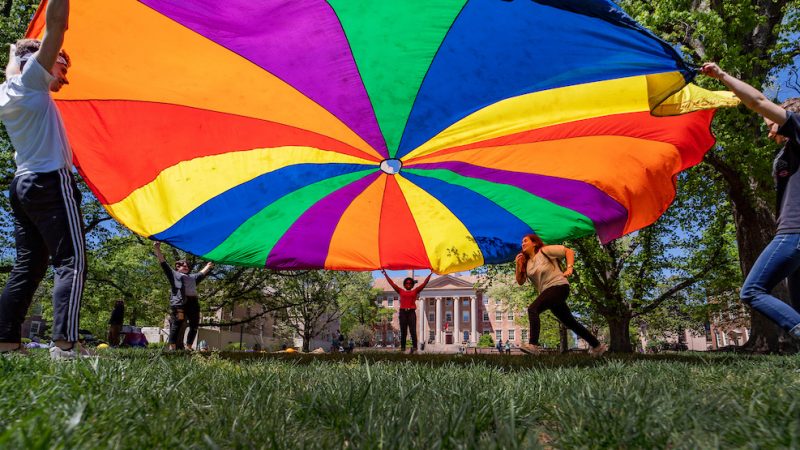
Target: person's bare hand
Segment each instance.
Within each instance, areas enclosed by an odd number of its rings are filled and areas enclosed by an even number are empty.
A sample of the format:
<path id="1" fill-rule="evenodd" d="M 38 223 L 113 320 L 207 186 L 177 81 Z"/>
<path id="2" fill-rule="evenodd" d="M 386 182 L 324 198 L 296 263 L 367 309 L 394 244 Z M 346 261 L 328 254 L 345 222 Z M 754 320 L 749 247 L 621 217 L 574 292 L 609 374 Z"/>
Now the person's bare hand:
<path id="1" fill-rule="evenodd" d="M 700 70 L 703 74 L 712 78 L 719 79 L 723 78 L 727 73 L 721 69 L 716 63 L 711 62 L 707 62 L 702 65 Z"/>

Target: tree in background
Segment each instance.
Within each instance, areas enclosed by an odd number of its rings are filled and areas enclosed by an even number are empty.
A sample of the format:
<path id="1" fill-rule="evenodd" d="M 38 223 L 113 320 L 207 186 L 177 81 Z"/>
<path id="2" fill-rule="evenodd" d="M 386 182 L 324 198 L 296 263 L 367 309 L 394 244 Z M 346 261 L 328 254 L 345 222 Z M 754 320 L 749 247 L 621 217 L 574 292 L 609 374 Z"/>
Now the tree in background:
<path id="1" fill-rule="evenodd" d="M 697 65 L 705 61 L 716 61 L 731 74 L 754 86 L 768 88 L 777 94 L 784 88 L 786 96 L 799 95 L 797 83 L 778 87 L 776 76 L 795 61 L 800 52 L 800 0 L 625 0 L 620 3 L 637 20 L 669 41 L 680 46 L 685 57 Z M 719 144 L 705 156 L 705 163 L 713 169 L 713 175 L 706 183 L 723 185 L 730 201 L 738 251 L 741 274 L 747 274 L 762 250 L 773 238 L 775 227 L 775 201 L 774 186 L 771 176 L 771 162 L 776 149 L 762 130 L 763 123 L 759 116 L 743 108 L 720 110 L 713 126 Z M 752 316 L 752 332 L 747 347 L 758 352 L 796 351 L 797 347 L 778 327 L 758 313 Z M 700 77 L 697 81 L 707 87 L 721 88 L 715 80 Z M 774 292 L 785 300 L 788 293 L 784 282 Z M 704 168 L 698 173 L 709 174 Z"/>
<path id="2" fill-rule="evenodd" d="M 293 306 L 285 308 L 281 315 L 280 326 L 292 331 L 294 335 L 302 339 L 302 350 L 306 352 L 310 351 L 311 341 L 331 324 L 339 320 L 343 313 L 343 305 L 348 305 L 348 298 L 365 298 L 373 295 L 372 286 L 372 279 L 369 273 L 316 270 L 301 272 L 288 272 L 276 279 L 270 290 L 271 296 Z"/>
<path id="3" fill-rule="evenodd" d="M 371 342 L 375 326 L 386 320 L 390 320 L 395 311 L 391 308 L 386 308 L 378 305 L 377 300 L 380 290 L 372 287 L 373 279 L 369 272 L 353 274 L 357 282 L 348 286 L 342 296 L 341 303 L 342 315 L 340 324 L 342 332 L 360 343 Z"/>

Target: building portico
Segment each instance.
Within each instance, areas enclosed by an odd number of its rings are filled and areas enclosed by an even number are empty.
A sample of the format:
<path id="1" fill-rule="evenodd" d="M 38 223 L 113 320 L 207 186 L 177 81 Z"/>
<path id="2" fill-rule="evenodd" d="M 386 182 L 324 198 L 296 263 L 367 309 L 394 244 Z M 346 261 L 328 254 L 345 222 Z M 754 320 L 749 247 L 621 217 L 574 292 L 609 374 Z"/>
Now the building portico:
<path id="1" fill-rule="evenodd" d="M 480 334 L 490 334 L 495 342 L 500 338 L 504 342 L 510 337 L 515 346 L 522 343 L 521 338 L 528 335 L 513 320 L 514 314 L 506 311 L 505 306 L 496 304 L 488 299 L 483 291 L 474 289 L 478 278 L 474 276 L 445 275 L 432 277 L 425 289 L 420 292 L 417 308 L 417 333 L 419 344 L 425 344 L 426 350 L 441 351 L 456 351 L 459 345 L 477 345 Z M 382 345 L 399 345 L 399 322 L 395 313 L 391 324 L 387 323 L 376 332 L 376 343 Z M 377 278 L 374 286 L 382 291 L 378 298 L 378 303 L 384 307 L 399 309 L 399 296 L 383 278 Z M 396 284 L 402 285 L 402 277 L 394 280 Z M 502 310 L 502 314 L 497 314 L 495 310 Z"/>

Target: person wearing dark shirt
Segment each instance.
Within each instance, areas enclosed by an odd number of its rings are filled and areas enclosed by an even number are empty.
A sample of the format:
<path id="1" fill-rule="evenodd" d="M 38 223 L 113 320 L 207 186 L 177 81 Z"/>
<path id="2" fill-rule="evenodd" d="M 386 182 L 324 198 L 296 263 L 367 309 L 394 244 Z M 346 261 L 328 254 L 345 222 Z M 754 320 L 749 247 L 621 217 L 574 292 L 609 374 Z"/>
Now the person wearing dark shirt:
<path id="1" fill-rule="evenodd" d="M 798 170 L 800 163 L 800 99 L 794 98 L 777 105 L 757 89 L 725 72 L 716 63 L 705 63 L 701 69 L 703 74 L 721 81 L 750 109 L 762 116 L 768 128 L 768 137 L 783 146 L 773 161 L 773 176 L 776 182 L 777 194 L 777 229 L 775 237 L 762 252 L 748 274 L 740 292 L 741 300 L 774 322 L 794 338 L 800 340 L 800 263 L 800 174 Z M 788 282 L 791 306 L 770 294 L 772 289 L 785 278 Z"/>
<path id="2" fill-rule="evenodd" d="M 399 322 L 400 328 L 400 342 L 401 352 L 405 351 L 407 335 L 410 329 L 412 345 L 410 353 L 415 353 L 417 346 L 416 313 L 416 301 L 419 294 L 425 287 L 433 274 L 431 273 L 427 276 L 420 286 L 414 289 L 415 280 L 410 277 L 405 278 L 403 282 L 403 288 L 398 287 L 383 269 L 381 271 L 384 275 L 391 286 L 400 296 Z"/>
<path id="3" fill-rule="evenodd" d="M 189 332 L 186 339 L 188 348 L 191 349 L 199 326 L 199 304 L 197 296 L 197 285 L 203 280 L 213 267 L 213 263 L 209 262 L 201 271 L 191 274 L 188 262 L 184 260 L 175 261 L 175 269 L 170 268 L 160 248 L 160 242 L 154 242 L 154 248 L 155 254 L 170 284 L 171 289 L 170 296 L 170 320 L 169 347 L 172 351 L 184 349 L 183 333 L 188 318 Z"/>
<path id="4" fill-rule="evenodd" d="M 124 319 L 125 307 L 124 300 L 120 299 L 116 301 L 109 320 L 108 342 L 110 346 L 115 347 L 119 346 L 120 340 L 120 335 Z"/>

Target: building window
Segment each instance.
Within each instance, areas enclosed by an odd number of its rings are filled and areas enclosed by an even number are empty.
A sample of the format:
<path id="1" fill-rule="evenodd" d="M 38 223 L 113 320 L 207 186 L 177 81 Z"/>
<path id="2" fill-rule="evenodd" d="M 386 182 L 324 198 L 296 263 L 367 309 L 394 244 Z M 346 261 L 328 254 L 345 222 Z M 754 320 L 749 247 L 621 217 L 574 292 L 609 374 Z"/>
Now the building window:
<path id="1" fill-rule="evenodd" d="M 387 306 L 389 307 L 393 307 L 394 306 L 394 302 L 396 299 L 396 297 L 389 297 Z"/>
<path id="2" fill-rule="evenodd" d="M 502 321 L 502 311 L 497 310 L 495 313 L 495 320 L 498 321 Z"/>
<path id="3" fill-rule="evenodd" d="M 463 340 L 464 342 L 468 342 L 469 340 L 469 331 L 464 331 L 463 334 Z"/>
<path id="4" fill-rule="evenodd" d="M 432 299 L 428 299 L 428 303 L 431 307 L 435 306 L 435 299 L 431 298 Z"/>
<path id="5" fill-rule="evenodd" d="M 515 340 L 515 331 L 514 329 L 510 329 L 509 331 L 508 329 L 508 340 Z"/>
<path id="6" fill-rule="evenodd" d="M 447 312 L 445 316 L 445 319 L 447 323 L 452 322 L 452 312 Z"/>
<path id="7" fill-rule="evenodd" d="M 388 344 L 391 344 L 393 341 L 393 332 L 391 331 L 387 331 L 386 336 L 386 340 Z"/>
<path id="8" fill-rule="evenodd" d="M 30 338 L 31 338 L 39 334 L 41 326 L 41 322 L 35 321 L 37 322 L 31 322 L 30 333 L 29 331 Z"/>
<path id="9" fill-rule="evenodd" d="M 498 341 L 502 340 L 502 330 L 496 330 L 495 333 L 495 340 Z"/>
<path id="10" fill-rule="evenodd" d="M 434 322 L 435 320 L 435 314 L 434 312 L 430 312 L 428 316 L 428 321 L 430 322 Z"/>
<path id="11" fill-rule="evenodd" d="M 488 296 L 483 296 L 482 298 L 482 302 L 484 305 L 488 305 L 489 304 L 489 300 Z"/>
<path id="12" fill-rule="evenodd" d="M 435 331 L 431 330 L 430 332 L 429 330 L 429 342 L 432 343 L 435 341 Z"/>
<path id="13" fill-rule="evenodd" d="M 527 329 L 523 329 L 522 331 L 521 329 L 521 341 L 527 343 L 528 341 L 528 331 Z"/>
<path id="14" fill-rule="evenodd" d="M 484 322 L 488 322 L 489 320 L 489 315 L 488 311 L 484 310 L 483 313 L 483 320 Z"/>
<path id="15" fill-rule="evenodd" d="M 469 299 L 463 299 L 462 302 L 462 306 L 468 307 L 470 303 Z"/>
<path id="16" fill-rule="evenodd" d="M 463 311 L 462 316 L 462 322 L 469 322 L 470 320 L 470 315 L 469 311 Z"/>
<path id="17" fill-rule="evenodd" d="M 448 298 L 446 302 L 447 306 L 452 306 L 453 304 L 453 300 L 452 298 Z"/>
<path id="18" fill-rule="evenodd" d="M 514 313 L 513 311 L 509 311 L 508 314 L 508 320 L 513 321 L 514 319 Z"/>

